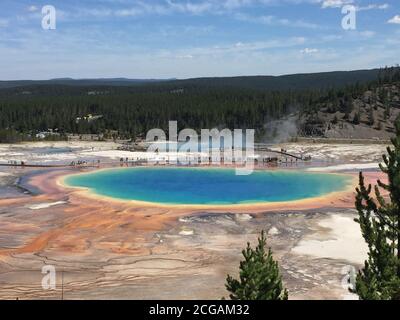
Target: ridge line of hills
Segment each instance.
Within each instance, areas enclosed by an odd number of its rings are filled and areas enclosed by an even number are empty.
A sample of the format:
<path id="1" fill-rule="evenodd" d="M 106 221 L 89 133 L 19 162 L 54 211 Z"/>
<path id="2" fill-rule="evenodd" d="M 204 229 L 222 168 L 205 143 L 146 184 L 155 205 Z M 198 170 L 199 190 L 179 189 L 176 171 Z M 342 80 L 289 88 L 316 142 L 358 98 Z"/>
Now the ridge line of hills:
<path id="1" fill-rule="evenodd" d="M 22 80 L 0 81 L 0 89 L 9 89 L 21 87 L 51 85 L 78 86 L 103 86 L 116 87 L 156 85 L 175 87 L 192 87 L 196 86 L 209 87 L 228 87 L 263 90 L 292 90 L 319 89 L 344 86 L 358 82 L 363 83 L 376 80 L 382 69 L 371 69 L 369 70 L 340 71 L 313 73 L 305 73 L 291 74 L 279 76 L 261 76 L 263 75 L 251 76 L 217 77 L 212 77 L 181 79 L 139 79 L 117 78 L 78 79 L 66 78 L 62 78 L 47 80 Z"/>

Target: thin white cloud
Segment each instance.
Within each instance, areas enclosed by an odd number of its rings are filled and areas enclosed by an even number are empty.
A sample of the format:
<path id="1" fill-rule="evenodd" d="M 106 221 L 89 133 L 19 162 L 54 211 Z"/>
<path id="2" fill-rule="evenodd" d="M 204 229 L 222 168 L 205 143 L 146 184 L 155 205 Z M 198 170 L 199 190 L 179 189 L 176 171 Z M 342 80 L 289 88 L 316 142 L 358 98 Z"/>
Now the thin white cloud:
<path id="1" fill-rule="evenodd" d="M 237 13 L 235 16 L 236 19 L 240 21 L 249 22 L 267 25 L 272 26 L 282 26 L 298 28 L 305 28 L 316 29 L 320 27 L 317 24 L 311 23 L 301 20 L 291 20 L 284 18 L 277 17 L 272 15 L 257 16 L 253 16 L 246 14 L 241 13 Z"/>
<path id="2" fill-rule="evenodd" d="M 304 48 L 306 49 L 302 49 L 300 52 L 303 54 L 313 54 L 319 52 L 319 50 L 315 48 Z"/>
<path id="3" fill-rule="evenodd" d="M 231 10 L 234 9 L 241 8 L 245 6 L 249 6 L 249 5 L 253 4 L 254 1 L 252 0 L 226 0 L 223 4 L 224 7 Z"/>
<path id="4" fill-rule="evenodd" d="M 100 18 L 109 16 L 124 17 L 134 17 L 144 15 L 169 15 L 176 14 L 201 15 L 210 14 L 217 15 L 230 14 L 236 12 L 241 12 L 242 9 L 260 6 L 274 6 L 281 5 L 283 1 L 285 4 L 319 3 L 323 0 L 245 0 L 164 0 L 157 3 L 143 0 L 124 0 L 122 1 L 115 1 L 119 4 L 112 8 L 109 6 L 101 6 L 86 8 L 81 8 L 75 12 L 70 13 L 70 17 L 76 17 L 91 16 L 96 18 Z M 114 3 L 114 0 L 104 0 L 101 2 L 110 2 Z M 282 19 L 281 25 L 289 22 Z M 302 26 L 301 20 L 296 26 Z"/>
<path id="5" fill-rule="evenodd" d="M 357 11 L 361 11 L 376 10 L 385 10 L 389 8 L 390 6 L 389 4 L 385 3 L 383 4 L 371 4 L 364 6 L 358 6 L 356 7 Z"/>
<path id="6" fill-rule="evenodd" d="M 194 57 L 194 56 L 190 54 L 185 54 L 187 55 L 179 55 L 175 57 L 178 59 L 193 59 Z"/>
<path id="7" fill-rule="evenodd" d="M 391 6 L 387 3 L 379 4 L 374 3 L 363 6 L 356 5 L 356 1 L 354 0 L 319 0 L 320 4 L 321 2 L 321 7 L 325 9 L 328 8 L 340 8 L 346 5 L 354 5 L 357 11 L 380 10 L 385 10 L 389 8 Z"/>
<path id="8" fill-rule="evenodd" d="M 393 24 L 400 24 L 400 15 L 397 15 L 395 16 L 389 20 L 388 19 L 388 23 Z"/>
<path id="9" fill-rule="evenodd" d="M 208 12 L 214 8 L 214 7 L 213 3 L 207 1 L 198 3 L 194 3 L 188 2 L 182 3 L 174 2 L 170 0 L 167 0 L 170 9 L 176 12 L 186 13 L 198 15 L 198 14 L 202 14 L 206 12 Z"/>
<path id="10" fill-rule="evenodd" d="M 35 12 L 39 10 L 39 8 L 35 5 L 31 5 L 26 9 L 30 12 Z"/>
<path id="11" fill-rule="evenodd" d="M 353 4 L 354 2 L 354 0 L 323 0 L 321 5 L 323 9 L 328 8 L 339 8 L 345 6 L 343 5 Z"/>
<path id="12" fill-rule="evenodd" d="M 131 17 L 138 16 L 143 14 L 143 11 L 137 8 L 129 8 L 131 9 L 125 9 L 117 10 L 113 13 L 117 16 L 124 17 Z"/>
<path id="13" fill-rule="evenodd" d="M 307 39 L 303 37 L 294 37 L 287 39 L 277 39 L 266 41 L 244 42 L 238 42 L 233 44 L 221 45 L 217 45 L 209 47 L 198 47 L 175 50 L 165 50 L 159 53 L 159 58 L 188 59 L 194 59 L 194 58 L 216 56 L 224 57 L 228 55 L 239 54 L 243 54 L 253 52 L 262 52 L 267 50 L 283 48 L 288 48 L 306 44 Z"/>
<path id="14" fill-rule="evenodd" d="M 134 17 L 144 15 L 168 15 L 176 13 L 184 14 L 199 15 L 210 13 L 221 13 L 225 10 L 231 11 L 229 10 L 239 9 L 244 6 L 252 4 L 254 0 L 234 0 L 218 1 L 214 0 L 194 1 L 165 0 L 163 3 L 154 3 L 143 1 L 137 1 L 133 4 L 130 2 L 126 2 L 131 6 L 120 6 L 114 9 L 104 8 L 93 8 L 85 10 L 80 10 L 79 15 L 84 15 L 96 17 L 114 16 L 121 17 Z"/>
<path id="15" fill-rule="evenodd" d="M 323 35 L 321 39 L 323 42 L 328 41 L 335 41 L 343 39 L 343 35 L 333 34 L 329 35 Z"/>
<path id="16" fill-rule="evenodd" d="M 366 30 L 368 31 L 363 31 L 359 32 L 360 36 L 367 38 L 371 38 L 375 36 L 376 34 L 376 32 L 374 31 Z"/>

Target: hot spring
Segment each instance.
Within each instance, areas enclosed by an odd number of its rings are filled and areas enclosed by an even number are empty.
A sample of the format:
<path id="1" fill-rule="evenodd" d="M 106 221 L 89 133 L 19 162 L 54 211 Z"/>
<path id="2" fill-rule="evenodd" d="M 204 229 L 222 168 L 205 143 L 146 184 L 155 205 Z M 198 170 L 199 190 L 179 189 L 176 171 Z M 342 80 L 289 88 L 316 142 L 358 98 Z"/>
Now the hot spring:
<path id="1" fill-rule="evenodd" d="M 199 168 L 171 168 L 143 167 L 141 168 L 123 168 L 102 170 L 90 173 L 67 176 L 64 180 L 66 186 L 89 189 L 91 193 L 120 200 L 144 202 L 171 205 L 231 205 L 282 202 L 300 200 L 323 196 L 331 193 L 345 190 L 352 181 L 352 177 L 345 175 L 286 170 L 270 170 L 256 171 L 248 176 L 237 176 L 235 169 Z"/>

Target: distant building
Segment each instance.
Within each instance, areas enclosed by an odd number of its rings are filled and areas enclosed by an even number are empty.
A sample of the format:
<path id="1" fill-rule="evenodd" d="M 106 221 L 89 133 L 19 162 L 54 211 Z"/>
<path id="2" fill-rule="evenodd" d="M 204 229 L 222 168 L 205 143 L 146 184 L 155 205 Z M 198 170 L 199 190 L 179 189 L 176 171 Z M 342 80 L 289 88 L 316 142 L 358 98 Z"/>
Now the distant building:
<path id="1" fill-rule="evenodd" d="M 36 134 L 35 137 L 38 139 L 44 139 L 50 136 L 58 136 L 61 135 L 57 132 L 55 132 L 59 130 L 55 129 L 57 130 L 49 129 L 47 130 L 49 131 L 43 131 Z"/>
<path id="2" fill-rule="evenodd" d="M 81 121 L 85 121 L 89 122 L 89 123 L 100 119 L 103 118 L 103 115 L 96 115 L 88 114 L 87 116 L 81 117 L 77 117 L 76 119 L 76 123 L 79 123 Z"/>
<path id="3" fill-rule="evenodd" d="M 90 96 L 97 95 L 104 95 L 109 93 L 109 91 L 89 91 L 86 93 Z"/>

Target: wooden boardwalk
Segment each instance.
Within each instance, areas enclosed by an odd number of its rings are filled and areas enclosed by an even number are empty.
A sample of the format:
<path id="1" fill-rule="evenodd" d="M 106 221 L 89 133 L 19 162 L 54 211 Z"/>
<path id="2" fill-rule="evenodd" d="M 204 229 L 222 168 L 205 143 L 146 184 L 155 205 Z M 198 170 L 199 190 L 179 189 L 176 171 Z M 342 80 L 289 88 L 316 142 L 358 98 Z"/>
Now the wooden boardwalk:
<path id="1" fill-rule="evenodd" d="M 275 150 L 271 149 L 265 145 L 259 144 L 257 144 L 255 148 L 255 151 L 258 152 L 264 152 L 275 153 L 275 154 L 291 158 L 302 161 L 310 161 L 311 159 L 312 158 L 308 156 L 304 157 L 303 155 L 300 156 L 288 153 L 287 151 L 281 150 Z"/>

